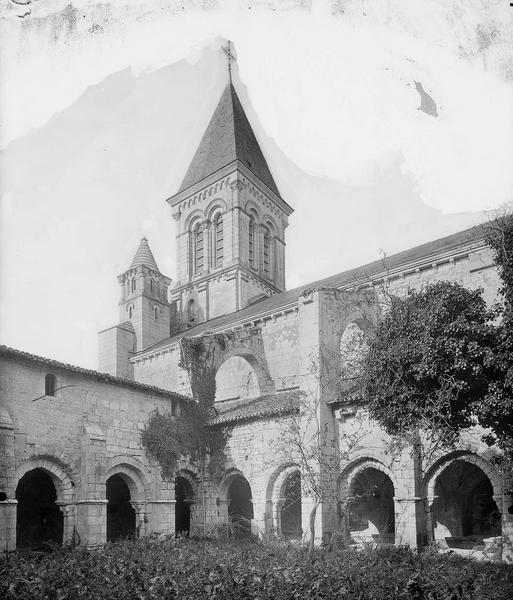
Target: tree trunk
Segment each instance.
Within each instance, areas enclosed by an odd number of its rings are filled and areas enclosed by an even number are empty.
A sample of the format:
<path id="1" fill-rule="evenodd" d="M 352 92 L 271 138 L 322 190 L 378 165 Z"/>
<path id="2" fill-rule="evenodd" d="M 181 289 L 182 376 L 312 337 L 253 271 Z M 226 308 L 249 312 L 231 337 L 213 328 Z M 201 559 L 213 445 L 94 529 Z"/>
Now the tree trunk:
<path id="1" fill-rule="evenodd" d="M 317 510 L 321 500 L 317 499 L 310 513 L 309 518 L 310 539 L 309 548 L 309 552 L 312 553 L 314 549 L 315 543 L 315 522 Z"/>

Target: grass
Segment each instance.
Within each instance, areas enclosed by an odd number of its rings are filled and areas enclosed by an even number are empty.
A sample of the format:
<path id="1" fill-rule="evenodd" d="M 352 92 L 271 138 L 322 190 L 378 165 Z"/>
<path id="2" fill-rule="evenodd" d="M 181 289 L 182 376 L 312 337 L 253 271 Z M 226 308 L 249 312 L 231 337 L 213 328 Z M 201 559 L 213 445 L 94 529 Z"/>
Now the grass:
<path id="1" fill-rule="evenodd" d="M 7 600 L 72 600 L 76 599 L 143 600 L 178 599 L 182 600 L 215 599 L 224 600 L 249 598 L 263 600 L 321 599 L 360 600 L 408 599 L 413 600 L 510 600 L 513 596 L 513 567 L 502 564 L 479 563 L 453 555 L 442 555 L 429 550 L 421 553 L 393 546 L 360 550 L 340 548 L 332 550 L 318 549 L 311 556 L 302 548 L 291 545 L 264 543 L 256 541 L 211 541 L 188 539 L 169 539 L 158 541 L 147 539 L 109 544 L 98 550 L 76 549 L 56 549 L 51 553 L 13 552 L 0 562 L 0 598 Z"/>

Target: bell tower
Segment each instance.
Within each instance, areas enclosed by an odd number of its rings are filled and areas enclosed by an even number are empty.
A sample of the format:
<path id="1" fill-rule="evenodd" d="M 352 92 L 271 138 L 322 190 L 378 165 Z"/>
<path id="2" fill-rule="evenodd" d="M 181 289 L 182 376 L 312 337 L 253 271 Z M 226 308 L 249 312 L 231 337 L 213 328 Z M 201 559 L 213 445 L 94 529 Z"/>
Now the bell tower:
<path id="1" fill-rule="evenodd" d="M 168 200 L 177 224 L 177 282 L 171 293 L 171 302 L 176 302 L 178 318 L 184 323 L 192 325 L 241 309 L 257 299 L 285 291 L 285 232 L 292 209 L 282 198 L 231 80 L 222 95 L 177 193 Z"/>
<path id="2" fill-rule="evenodd" d="M 114 375 L 133 379 L 133 373 L 129 359 L 136 352 L 144 349 L 168 337 L 170 333 L 170 305 L 168 301 L 168 290 L 171 280 L 160 272 L 145 236 L 141 241 L 129 268 L 117 278 L 122 291 L 119 306 L 119 324 L 99 333 L 99 370 Z"/>

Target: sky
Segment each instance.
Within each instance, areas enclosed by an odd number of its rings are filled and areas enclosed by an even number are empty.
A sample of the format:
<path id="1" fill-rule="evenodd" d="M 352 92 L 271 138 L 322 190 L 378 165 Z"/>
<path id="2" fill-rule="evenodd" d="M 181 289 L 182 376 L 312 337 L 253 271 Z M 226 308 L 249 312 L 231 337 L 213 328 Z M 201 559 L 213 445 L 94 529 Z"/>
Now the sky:
<path id="1" fill-rule="evenodd" d="M 139 0 L 95 3 L 89 0 L 0 0 L 1 233 L 0 260 L 0 343 L 94 369 L 97 361 L 97 332 L 118 322 L 118 275 L 127 268 L 141 236 L 146 235 L 162 272 L 175 278 L 175 225 L 165 200 L 177 190 L 227 80 L 226 57 L 220 48 L 231 39 L 237 55 L 234 82 L 282 196 L 294 209 L 287 232 L 287 287 L 291 288 L 479 223 L 495 208 L 511 201 L 513 178 L 513 9 L 503 0 L 341 0 L 189 1 Z"/>

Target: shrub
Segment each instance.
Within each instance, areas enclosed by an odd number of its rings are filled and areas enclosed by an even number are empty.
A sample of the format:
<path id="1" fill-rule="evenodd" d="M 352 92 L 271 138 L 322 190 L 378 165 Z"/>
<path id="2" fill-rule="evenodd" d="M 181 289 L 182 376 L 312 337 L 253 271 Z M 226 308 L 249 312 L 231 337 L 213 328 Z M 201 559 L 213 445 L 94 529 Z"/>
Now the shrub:
<path id="1" fill-rule="evenodd" d="M 144 600 L 180 598 L 184 600 L 257 598 L 262 600 L 321 599 L 339 599 L 380 600 L 384 598 L 411 600 L 504 600 L 513 597 L 513 569 L 505 565 L 475 562 L 452 555 L 441 555 L 429 550 L 420 554 L 406 548 L 384 547 L 359 551 L 351 549 L 316 550 L 312 555 L 297 545 L 273 546 L 252 541 L 209 541 L 189 539 L 169 539 L 162 541 L 142 540 L 109 544 L 99 550 L 63 549 L 51 554 L 14 552 L 0 563 L 0 597 L 10 600 L 70 600 L 75 599 Z"/>

